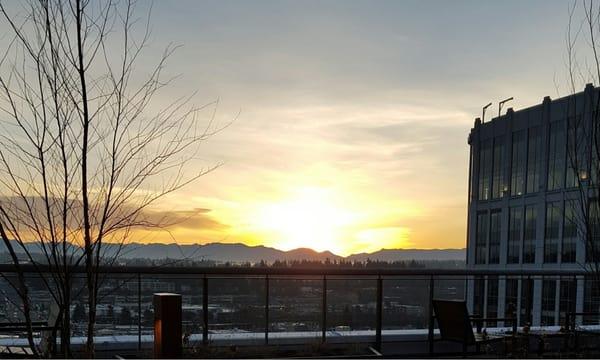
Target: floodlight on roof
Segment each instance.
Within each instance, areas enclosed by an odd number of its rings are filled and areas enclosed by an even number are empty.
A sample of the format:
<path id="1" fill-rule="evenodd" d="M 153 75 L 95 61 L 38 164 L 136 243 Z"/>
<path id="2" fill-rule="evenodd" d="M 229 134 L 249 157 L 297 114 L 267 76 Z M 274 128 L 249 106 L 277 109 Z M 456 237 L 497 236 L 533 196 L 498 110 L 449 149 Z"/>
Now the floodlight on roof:
<path id="1" fill-rule="evenodd" d="M 485 121 L 485 115 L 486 109 L 492 105 L 491 101 L 490 103 L 483 107 L 482 112 L 482 123 L 486 122 Z"/>
<path id="2" fill-rule="evenodd" d="M 499 118 L 501 115 L 501 111 L 504 104 L 509 101 L 513 100 L 513 97 L 509 97 L 511 98 L 508 98 L 504 100 L 499 102 L 498 115 Z"/>

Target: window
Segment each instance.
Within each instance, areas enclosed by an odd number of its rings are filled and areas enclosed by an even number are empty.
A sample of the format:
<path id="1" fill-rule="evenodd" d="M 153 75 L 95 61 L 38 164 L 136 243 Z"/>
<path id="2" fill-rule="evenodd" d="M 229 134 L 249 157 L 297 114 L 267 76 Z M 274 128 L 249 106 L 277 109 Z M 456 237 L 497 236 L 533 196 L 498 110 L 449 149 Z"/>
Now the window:
<path id="1" fill-rule="evenodd" d="M 492 139 L 489 139 L 482 142 L 480 147 L 479 170 L 479 185 L 478 200 L 488 200 L 490 197 L 490 184 L 492 172 Z"/>
<path id="2" fill-rule="evenodd" d="M 498 318 L 498 277 L 494 276 L 489 276 L 488 278 L 487 291 L 487 295 L 486 318 Z M 486 327 L 496 327 L 496 321 L 490 321 L 485 323 Z"/>
<path id="3" fill-rule="evenodd" d="M 550 123 L 550 134 L 548 154 L 548 190 L 554 190 L 561 189 L 563 185 L 565 166 L 565 120 Z"/>
<path id="4" fill-rule="evenodd" d="M 474 300 L 473 298 L 474 308 L 473 315 L 483 317 L 483 310 L 485 291 L 485 281 L 483 277 L 476 277 L 474 281 Z"/>
<path id="5" fill-rule="evenodd" d="M 518 279 L 506 279 L 505 292 L 505 318 L 515 317 L 518 303 Z"/>
<path id="6" fill-rule="evenodd" d="M 546 212 L 545 238 L 544 245 L 544 263 L 556 263 L 558 259 L 559 226 L 560 222 L 560 204 L 556 201 L 551 203 L 547 203 Z"/>
<path id="7" fill-rule="evenodd" d="M 586 276 L 584 282 L 584 313 L 598 314 L 600 311 L 600 288 L 597 283 L 592 276 Z M 596 324 L 600 323 L 599 315 L 588 315 L 583 317 L 583 323 L 586 325 L 592 324 Z"/>
<path id="8" fill-rule="evenodd" d="M 475 264 L 485 264 L 486 262 L 487 243 L 488 225 L 488 219 L 487 212 L 481 212 L 477 214 L 477 223 L 475 245 Z"/>
<path id="9" fill-rule="evenodd" d="M 507 263 L 511 264 L 515 264 L 520 262 L 520 256 L 521 240 L 523 217 L 523 211 L 521 207 L 515 207 L 510 209 L 509 218 L 509 226 L 507 254 Z"/>
<path id="10" fill-rule="evenodd" d="M 526 324 L 531 324 L 532 309 L 533 301 L 533 279 L 523 279 L 521 282 L 521 296 L 520 315 L 519 326 L 523 326 Z"/>
<path id="11" fill-rule="evenodd" d="M 567 153 L 566 166 L 567 170 L 565 188 L 571 188 L 579 186 L 579 182 L 587 175 L 586 171 L 587 167 L 587 158 L 586 149 L 588 149 L 587 143 L 586 133 L 581 116 L 569 118 L 568 124 L 567 141 Z"/>
<path id="12" fill-rule="evenodd" d="M 534 205 L 530 205 L 525 207 L 525 225 L 523 243 L 523 263 L 535 263 L 536 232 L 537 226 L 537 209 Z"/>
<path id="13" fill-rule="evenodd" d="M 555 321 L 556 285 L 556 280 L 543 280 L 542 285 L 542 303 L 541 324 L 544 326 L 551 326 L 555 325 Z"/>
<path id="14" fill-rule="evenodd" d="M 586 262 L 600 262 L 600 201 L 597 199 L 590 199 L 588 206 L 588 225 L 591 233 L 590 242 L 586 241 Z"/>
<path id="15" fill-rule="evenodd" d="M 598 117 L 598 113 L 594 112 L 593 114 L 592 137 L 590 146 L 591 150 L 591 168 L 590 181 L 592 186 L 598 186 L 598 177 L 600 174 L 600 120 Z"/>
<path id="16" fill-rule="evenodd" d="M 566 326 L 566 319 L 567 313 L 574 313 L 576 309 L 576 290 L 577 284 L 575 279 L 565 278 L 561 278 L 560 283 L 560 289 L 559 312 L 559 325 Z"/>
<path id="17" fill-rule="evenodd" d="M 527 135 L 526 130 L 522 130 L 513 133 L 512 154 L 511 188 L 511 195 L 514 196 L 523 195 L 525 188 L 525 169 L 527 146 L 526 148 Z"/>
<path id="18" fill-rule="evenodd" d="M 576 245 L 577 235 L 576 206 L 576 202 L 572 200 L 565 201 L 563 225 L 563 237 L 562 248 L 561 263 L 574 263 L 576 260 Z"/>
<path id="19" fill-rule="evenodd" d="M 489 249 L 489 253 L 488 264 L 499 264 L 500 247 L 501 227 L 501 210 L 493 210 L 490 215 L 490 226 Z"/>
<path id="20" fill-rule="evenodd" d="M 494 139 L 493 160 L 493 166 L 492 189 L 492 198 L 494 199 L 501 198 L 503 195 L 504 181 L 503 177 L 504 173 L 503 168 L 504 170 L 504 137 L 497 137 Z"/>
<path id="21" fill-rule="evenodd" d="M 540 176 L 542 160 L 542 146 L 541 127 L 529 128 L 529 131 L 527 169 L 527 193 L 533 193 L 540 190 Z"/>

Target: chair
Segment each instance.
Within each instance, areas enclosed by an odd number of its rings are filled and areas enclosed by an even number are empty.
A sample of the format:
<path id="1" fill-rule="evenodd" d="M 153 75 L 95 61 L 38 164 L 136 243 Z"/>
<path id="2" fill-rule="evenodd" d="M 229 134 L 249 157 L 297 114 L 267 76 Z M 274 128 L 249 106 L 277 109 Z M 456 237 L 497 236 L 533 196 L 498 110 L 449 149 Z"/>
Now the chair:
<path id="1" fill-rule="evenodd" d="M 512 337 L 516 334 L 516 318 L 484 318 L 477 316 L 470 316 L 465 301 L 445 300 L 433 300 L 434 315 L 437 320 L 440 333 L 441 340 L 457 342 L 462 344 L 463 355 L 467 354 L 468 347 L 471 345 L 476 345 L 476 350 L 479 354 L 481 345 L 503 340 L 507 336 L 499 335 L 490 335 L 482 333 L 481 329 L 483 322 L 498 321 L 512 322 Z M 476 324 L 477 333 L 473 332 L 472 318 Z"/>

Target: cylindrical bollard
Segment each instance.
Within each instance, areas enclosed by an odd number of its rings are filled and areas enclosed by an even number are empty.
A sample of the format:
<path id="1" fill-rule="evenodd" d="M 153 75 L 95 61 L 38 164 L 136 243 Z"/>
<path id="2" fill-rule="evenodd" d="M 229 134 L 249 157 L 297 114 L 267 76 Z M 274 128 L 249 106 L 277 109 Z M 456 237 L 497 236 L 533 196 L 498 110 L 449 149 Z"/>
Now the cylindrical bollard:
<path id="1" fill-rule="evenodd" d="M 153 298 L 154 310 L 154 358 L 174 358 L 181 357 L 182 351 L 182 310 L 181 295 L 170 293 L 155 293 Z"/>

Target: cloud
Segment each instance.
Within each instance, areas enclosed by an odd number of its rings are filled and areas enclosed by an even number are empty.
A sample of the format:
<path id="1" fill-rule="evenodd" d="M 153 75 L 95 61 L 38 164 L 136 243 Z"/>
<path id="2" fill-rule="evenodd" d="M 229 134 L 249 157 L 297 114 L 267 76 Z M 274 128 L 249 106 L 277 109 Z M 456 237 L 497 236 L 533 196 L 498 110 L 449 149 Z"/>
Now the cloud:
<path id="1" fill-rule="evenodd" d="M 202 208 L 194 208 L 196 209 L 182 210 L 149 210 L 144 212 L 142 216 L 147 221 L 157 224 L 164 224 L 163 229 L 182 229 L 204 231 L 225 231 L 231 227 L 219 221 L 209 214 L 211 210 Z"/>
<path id="2" fill-rule="evenodd" d="M 202 208 L 197 208 L 177 210 L 165 210 L 153 208 L 155 209 L 144 209 L 138 216 L 136 222 L 145 222 L 148 230 L 173 230 L 178 229 L 204 231 L 226 231 L 231 227 L 216 219 L 210 213 L 212 209 Z M 45 203 L 42 197 L 30 196 L 26 198 L 27 203 L 19 196 L 0 196 L 0 202 L 21 235 L 28 237 L 37 224 L 42 229 L 48 229 Z M 77 232 L 82 229 L 82 206 L 79 200 L 73 199 L 68 202 L 68 221 L 67 225 L 71 231 Z M 49 198 L 50 210 L 54 226 L 58 229 L 62 221 L 62 201 L 57 198 Z M 135 209 L 130 205 L 125 205 L 115 214 L 116 218 L 112 222 L 119 217 L 130 213 Z M 98 220 L 101 214 L 94 212 L 92 218 Z M 92 206 L 92 210 L 101 208 Z"/>

